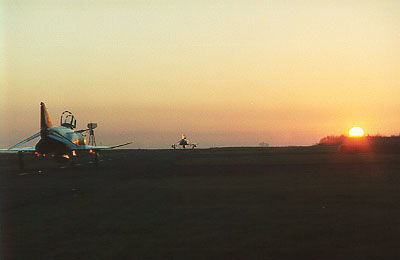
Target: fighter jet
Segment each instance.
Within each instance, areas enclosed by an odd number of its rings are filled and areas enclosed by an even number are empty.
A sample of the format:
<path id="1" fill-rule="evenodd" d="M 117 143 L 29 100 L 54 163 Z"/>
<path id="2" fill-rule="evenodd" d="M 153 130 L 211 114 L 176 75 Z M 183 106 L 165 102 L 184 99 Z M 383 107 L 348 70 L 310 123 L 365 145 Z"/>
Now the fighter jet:
<path id="1" fill-rule="evenodd" d="M 93 129 L 97 127 L 96 123 L 88 123 L 88 129 L 76 130 L 76 120 L 72 113 L 68 111 L 64 111 L 61 117 L 60 126 L 54 126 L 51 120 L 46 107 L 42 101 L 40 104 L 40 131 L 32 136 L 7 149 L 1 149 L 1 151 L 15 151 L 18 153 L 18 157 L 20 164 L 20 168 L 23 168 L 22 152 L 28 152 L 36 154 L 38 156 L 43 156 L 50 155 L 58 161 L 67 161 L 81 152 L 88 152 L 94 155 L 94 161 L 96 166 L 98 164 L 99 154 L 99 150 L 107 149 L 111 149 L 131 144 L 131 142 L 112 146 L 103 146 L 87 145 L 87 140 L 84 132 L 89 131 L 93 133 Z M 39 141 L 35 146 L 19 148 L 19 146 L 40 137 Z"/>
<path id="2" fill-rule="evenodd" d="M 183 133 L 182 135 L 181 140 L 180 140 L 171 146 L 174 150 L 175 149 L 179 146 L 182 146 L 183 149 L 187 148 L 185 147 L 187 146 L 191 147 L 193 149 L 198 146 L 197 145 L 196 143 L 190 143 L 190 142 Z"/>

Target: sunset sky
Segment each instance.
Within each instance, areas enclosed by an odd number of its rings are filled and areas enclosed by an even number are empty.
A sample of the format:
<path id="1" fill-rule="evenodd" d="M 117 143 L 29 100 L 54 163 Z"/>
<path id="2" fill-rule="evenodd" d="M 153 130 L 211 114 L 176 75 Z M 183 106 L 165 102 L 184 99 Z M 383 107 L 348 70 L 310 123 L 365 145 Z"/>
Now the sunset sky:
<path id="1" fill-rule="evenodd" d="M 225 146 L 256 146 L 261 142 L 277 145 L 312 145 L 324 136 L 346 134 L 352 126 L 361 126 L 367 134 L 400 134 L 400 1 L 369 0 L 327 1 L 297 0 L 289 1 L 206 1 L 124 1 L 88 0 L 64 1 L 6 0 L 0 2 L 0 108 L 0 148 L 6 148 L 39 131 L 39 103 L 45 102 L 54 123 L 59 124 L 59 118 L 64 109 L 75 113 L 79 128 L 85 128 L 88 121 L 98 122 L 96 136 L 98 143 L 105 145 L 134 140 L 133 148 L 167 148 L 185 133 L 191 141 L 200 143 L 200 147 Z"/>

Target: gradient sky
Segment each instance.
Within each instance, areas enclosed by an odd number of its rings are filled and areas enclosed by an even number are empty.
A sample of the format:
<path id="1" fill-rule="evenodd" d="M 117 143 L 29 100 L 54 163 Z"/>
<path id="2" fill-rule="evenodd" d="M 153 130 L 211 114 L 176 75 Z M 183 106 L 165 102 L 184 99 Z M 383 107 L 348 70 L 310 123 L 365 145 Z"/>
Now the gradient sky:
<path id="1" fill-rule="evenodd" d="M 400 134 L 400 1 L 369 0 L 329 1 L 203 1 L 105 1 L 5 0 L 0 3 L 0 74 L 1 94 L 0 147 L 5 148 L 39 131 L 39 102 L 45 102 L 53 121 L 58 123 L 61 112 L 68 109 L 76 115 L 79 128 L 84 128 L 90 120 L 99 124 L 96 134 L 98 144 L 108 145 L 133 140 L 132 148 L 167 148 L 184 133 L 201 147 L 256 145 L 262 141 L 274 145 L 312 145 L 324 136 L 345 134 L 354 125 L 362 127 L 367 134 Z"/>

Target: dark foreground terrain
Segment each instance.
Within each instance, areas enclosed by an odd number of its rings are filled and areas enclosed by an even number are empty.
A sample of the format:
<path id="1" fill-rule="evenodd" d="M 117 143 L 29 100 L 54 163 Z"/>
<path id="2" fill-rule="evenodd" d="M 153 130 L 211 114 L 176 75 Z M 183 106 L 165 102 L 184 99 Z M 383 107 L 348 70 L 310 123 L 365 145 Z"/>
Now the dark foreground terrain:
<path id="1" fill-rule="evenodd" d="M 89 157 L 78 158 L 75 167 L 60 165 L 47 158 L 35 158 L 25 154 L 26 170 L 17 170 L 16 156 L 0 154 L 0 185 L 1 238 L 0 259 L 365 259 L 400 259 L 400 153 L 370 153 L 348 154 L 338 153 L 333 147 L 306 147 L 302 148 L 234 148 L 195 150 L 117 150 L 103 153 L 99 167 L 95 168 Z"/>

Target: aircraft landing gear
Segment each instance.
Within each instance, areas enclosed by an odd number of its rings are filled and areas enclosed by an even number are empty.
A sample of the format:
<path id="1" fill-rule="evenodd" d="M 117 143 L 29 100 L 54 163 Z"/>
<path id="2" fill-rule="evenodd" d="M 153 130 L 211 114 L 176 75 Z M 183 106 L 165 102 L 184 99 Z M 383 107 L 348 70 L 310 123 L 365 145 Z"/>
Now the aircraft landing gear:
<path id="1" fill-rule="evenodd" d="M 21 151 L 17 153 L 18 161 L 19 165 L 19 169 L 22 170 L 24 170 L 24 163 L 22 155 L 22 152 Z"/>
<path id="2" fill-rule="evenodd" d="M 69 155 L 68 154 L 69 158 L 69 162 L 71 167 L 74 168 L 76 165 L 76 153 L 73 149 Z"/>
<path id="3" fill-rule="evenodd" d="M 99 156 L 100 158 L 99 152 L 95 152 L 94 155 L 94 166 L 97 167 L 99 166 Z"/>

